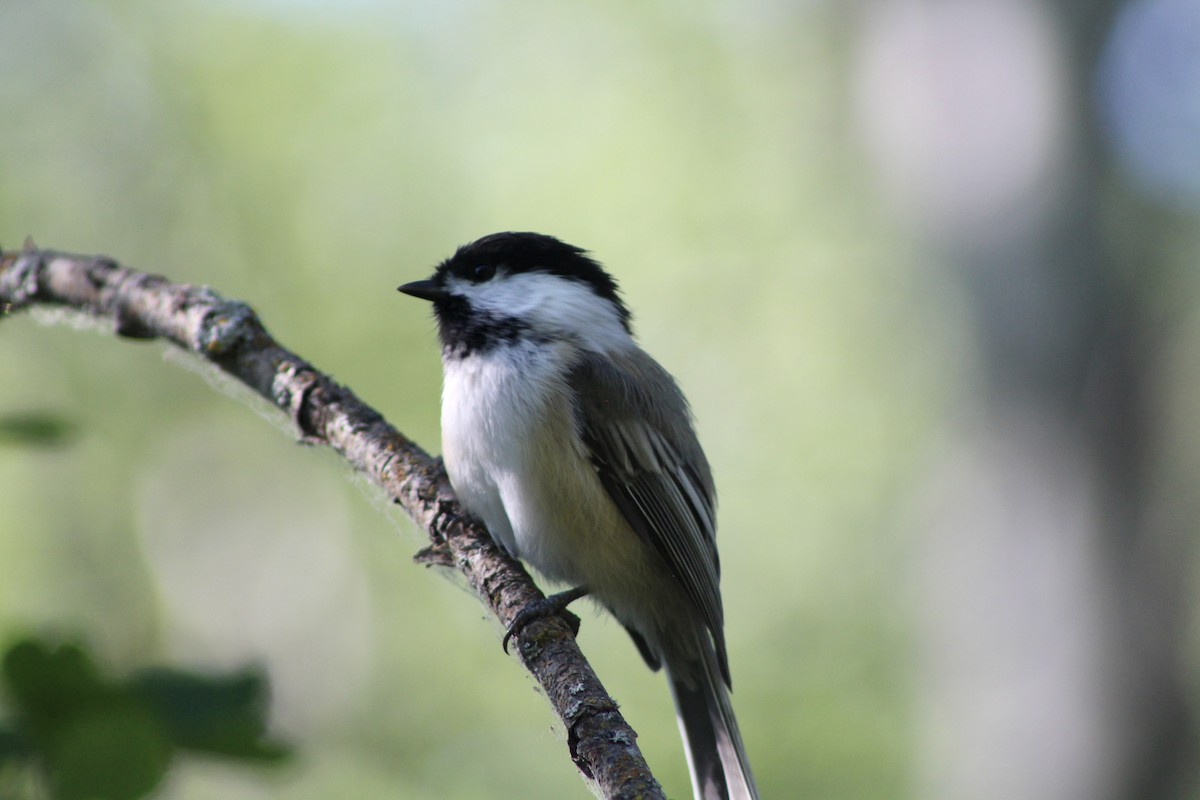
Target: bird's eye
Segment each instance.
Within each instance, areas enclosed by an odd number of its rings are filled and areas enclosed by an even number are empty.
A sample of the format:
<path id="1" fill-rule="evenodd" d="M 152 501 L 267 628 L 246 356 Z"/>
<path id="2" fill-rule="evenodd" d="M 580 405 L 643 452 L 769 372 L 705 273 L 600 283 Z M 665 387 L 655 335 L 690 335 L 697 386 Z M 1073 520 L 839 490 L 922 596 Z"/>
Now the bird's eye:
<path id="1" fill-rule="evenodd" d="M 496 270 L 494 266 L 490 264 L 480 264 L 473 268 L 471 277 L 476 282 L 484 282 L 489 280 L 494 277 Z"/>

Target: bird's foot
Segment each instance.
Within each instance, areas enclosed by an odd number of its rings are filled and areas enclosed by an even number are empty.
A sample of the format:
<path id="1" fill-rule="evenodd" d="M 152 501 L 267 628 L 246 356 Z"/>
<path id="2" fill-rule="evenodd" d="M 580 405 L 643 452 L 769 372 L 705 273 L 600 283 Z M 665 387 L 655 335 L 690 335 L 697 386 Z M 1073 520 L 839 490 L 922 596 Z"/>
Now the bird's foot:
<path id="1" fill-rule="evenodd" d="M 515 635 L 519 635 L 528 624 L 536 620 L 560 614 L 573 602 L 588 594 L 588 589 L 584 587 L 576 587 L 571 589 L 545 597 L 526 606 L 515 616 L 502 640 L 502 648 L 507 653 L 509 640 Z M 573 629 L 578 631 L 578 623 L 576 619 Z"/>

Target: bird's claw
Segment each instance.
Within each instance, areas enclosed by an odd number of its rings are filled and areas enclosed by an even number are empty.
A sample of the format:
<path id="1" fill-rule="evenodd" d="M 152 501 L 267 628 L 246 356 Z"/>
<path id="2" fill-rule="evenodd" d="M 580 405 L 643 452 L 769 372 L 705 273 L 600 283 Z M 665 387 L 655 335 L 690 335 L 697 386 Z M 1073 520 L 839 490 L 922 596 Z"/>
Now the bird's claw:
<path id="1" fill-rule="evenodd" d="M 509 642 L 514 635 L 519 635 L 527 625 L 536 620 L 560 614 L 574 601 L 588 594 L 588 590 L 583 587 L 578 587 L 545 597 L 527 605 L 519 611 L 510 624 L 502 640 L 502 647 L 507 655 Z M 577 632 L 578 627 L 577 623 L 571 627 Z"/>

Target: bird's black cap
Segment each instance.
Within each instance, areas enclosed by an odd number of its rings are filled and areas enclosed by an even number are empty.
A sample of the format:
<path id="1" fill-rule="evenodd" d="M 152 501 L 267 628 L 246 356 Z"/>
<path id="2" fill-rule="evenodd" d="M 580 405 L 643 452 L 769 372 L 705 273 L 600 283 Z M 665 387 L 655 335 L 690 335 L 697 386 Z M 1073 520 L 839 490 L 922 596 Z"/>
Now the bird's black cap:
<path id="1" fill-rule="evenodd" d="M 433 284 L 441 286 L 444 282 L 443 277 L 448 273 L 465 280 L 477 280 L 477 269 L 481 266 L 503 269 L 512 274 L 526 272 L 544 272 L 586 284 L 600 297 L 609 301 L 617 308 L 624 325 L 628 328 L 630 314 L 620 297 L 617 282 L 584 249 L 564 242 L 552 236 L 530 232 L 502 232 L 488 235 L 458 248 L 452 256 L 440 264 L 432 279 Z M 425 290 L 422 281 L 401 287 L 401 291 L 428 299 L 435 299 L 416 292 Z"/>

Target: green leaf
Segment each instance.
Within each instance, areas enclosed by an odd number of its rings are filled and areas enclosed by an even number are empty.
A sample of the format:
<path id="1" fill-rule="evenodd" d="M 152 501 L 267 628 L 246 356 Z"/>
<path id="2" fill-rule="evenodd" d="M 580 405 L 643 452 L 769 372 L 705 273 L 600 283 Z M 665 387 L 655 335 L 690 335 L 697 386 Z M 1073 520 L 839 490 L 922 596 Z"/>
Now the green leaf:
<path id="1" fill-rule="evenodd" d="M 154 669 L 141 672 L 131 682 L 131 689 L 159 713 L 170 731 L 174 742 L 182 748 L 254 760 L 276 760 L 285 757 L 289 751 L 284 745 L 263 740 L 267 727 L 268 686 L 265 676 L 253 670 L 227 676 L 205 676 L 168 669 Z"/>
<path id="2" fill-rule="evenodd" d="M 145 797 L 157 787 L 165 775 L 174 751 L 168 732 L 154 713 L 132 697 L 115 696 L 72 715 L 50 733 L 41 753 L 50 786 L 56 800 L 134 800 Z"/>
<path id="3" fill-rule="evenodd" d="M 40 768 L 55 800 L 136 800 L 147 796 L 161 783 L 178 748 L 259 762 L 280 760 L 290 754 L 286 746 L 266 739 L 268 686 L 265 676 L 252 670 L 225 676 L 206 676 L 170 669 L 147 669 L 126 680 L 115 680 L 101 674 L 89 652 L 80 645 L 27 639 L 14 644 L 4 656 L 2 675 L 16 715 L 11 727 L 0 726 L 0 767 L 10 761 L 27 761 Z"/>
<path id="4" fill-rule="evenodd" d="M 28 757 L 32 753 L 28 742 L 14 729 L 7 727 L 0 726 L 0 768 L 3 768 L 6 762 Z"/>
<path id="5" fill-rule="evenodd" d="M 21 713 L 36 725 L 50 722 L 103 695 L 105 688 L 98 671 L 90 656 L 78 645 L 71 643 L 52 645 L 28 638 L 10 648 L 4 659 L 3 675 L 11 696 Z"/>
<path id="6" fill-rule="evenodd" d="M 77 436 L 77 426 L 66 417 L 50 412 L 32 412 L 12 413 L 0 417 L 0 445 L 7 444 L 44 447 L 61 446 L 68 444 Z"/>

